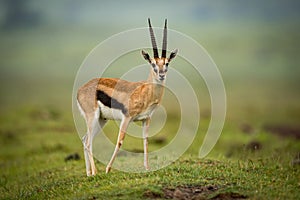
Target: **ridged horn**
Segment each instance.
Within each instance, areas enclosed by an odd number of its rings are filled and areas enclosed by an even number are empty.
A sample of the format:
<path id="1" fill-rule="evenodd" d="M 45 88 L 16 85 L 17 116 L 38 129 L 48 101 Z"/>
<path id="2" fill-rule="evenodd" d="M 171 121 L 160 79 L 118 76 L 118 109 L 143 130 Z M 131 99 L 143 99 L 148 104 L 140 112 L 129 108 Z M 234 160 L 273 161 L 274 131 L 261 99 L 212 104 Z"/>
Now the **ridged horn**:
<path id="1" fill-rule="evenodd" d="M 151 39 L 153 50 L 154 58 L 159 58 L 158 51 L 157 47 L 154 33 L 151 25 L 150 18 L 148 18 L 149 29 L 150 33 Z"/>
<path id="2" fill-rule="evenodd" d="M 163 35 L 163 39 L 162 50 L 162 58 L 166 58 L 167 44 L 167 19 L 165 19 L 165 23 Z"/>

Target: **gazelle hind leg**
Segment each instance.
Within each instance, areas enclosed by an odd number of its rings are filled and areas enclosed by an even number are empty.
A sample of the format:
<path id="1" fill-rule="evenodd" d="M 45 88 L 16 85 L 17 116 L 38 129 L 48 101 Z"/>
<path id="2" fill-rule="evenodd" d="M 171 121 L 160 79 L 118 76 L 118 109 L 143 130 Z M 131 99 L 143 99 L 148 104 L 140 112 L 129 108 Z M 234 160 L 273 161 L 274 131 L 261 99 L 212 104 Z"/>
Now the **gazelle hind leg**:
<path id="1" fill-rule="evenodd" d="M 121 122 L 118 136 L 118 137 L 115 149 L 110 161 L 107 166 L 106 169 L 106 173 L 110 173 L 109 172 L 118 152 L 122 144 L 125 137 L 126 132 L 128 125 L 130 122 L 131 118 L 126 117 L 125 116 Z"/>
<path id="2" fill-rule="evenodd" d="M 94 113 L 90 113 L 86 114 L 85 118 L 86 118 L 87 129 L 87 133 L 83 138 L 84 154 L 86 166 L 86 170 L 87 176 L 95 175 L 96 171 L 96 170 L 93 158 L 92 149 L 92 142 L 95 135 L 99 132 L 100 128 L 98 121 L 99 117 L 99 109 L 96 109 Z"/>
<path id="3" fill-rule="evenodd" d="M 88 153 L 91 169 L 91 174 L 92 176 L 96 175 L 96 169 L 93 157 L 92 145 L 94 136 L 100 131 L 100 127 L 98 123 L 93 123 L 93 126 L 91 132 L 90 139 L 88 145 Z"/>
<path id="4" fill-rule="evenodd" d="M 87 176 L 90 176 L 91 174 L 91 167 L 89 158 L 88 147 L 88 138 L 89 132 L 87 131 L 86 135 L 84 135 L 82 139 L 84 154 L 86 168 L 86 172 Z"/>
<path id="5" fill-rule="evenodd" d="M 94 137 L 99 133 L 104 126 L 106 122 L 106 121 L 101 119 L 97 119 L 97 122 L 95 122 L 93 129 L 89 146 L 89 157 L 91 168 L 92 174 L 90 175 L 96 175 L 97 171 L 97 169 L 96 169 L 94 160 L 93 155 L 93 147 L 92 149 L 93 141 Z"/>
<path id="6" fill-rule="evenodd" d="M 85 120 L 87 126 L 87 130 L 86 134 L 82 137 L 83 148 L 85 161 L 86 168 L 86 172 L 87 176 L 90 176 L 91 174 L 91 167 L 88 152 L 88 143 L 90 133 L 89 130 L 89 123 L 88 116 L 90 115 L 86 115 L 86 114 L 82 108 L 82 106 L 79 102 L 79 100 L 77 100 L 77 102 L 78 108 Z"/>

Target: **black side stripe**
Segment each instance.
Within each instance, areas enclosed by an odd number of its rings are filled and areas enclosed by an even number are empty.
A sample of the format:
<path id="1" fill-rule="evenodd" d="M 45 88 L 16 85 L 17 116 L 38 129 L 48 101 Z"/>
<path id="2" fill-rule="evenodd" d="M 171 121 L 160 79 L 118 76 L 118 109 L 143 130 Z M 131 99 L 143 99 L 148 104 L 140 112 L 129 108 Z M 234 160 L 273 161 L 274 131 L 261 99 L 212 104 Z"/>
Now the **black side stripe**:
<path id="1" fill-rule="evenodd" d="M 100 90 L 97 90 L 96 93 L 96 97 L 98 101 L 99 101 L 106 106 L 112 108 L 116 109 L 121 110 L 124 115 L 127 114 L 128 111 L 127 110 L 123 104 L 119 102 L 115 99 L 111 97 L 104 92 Z"/>

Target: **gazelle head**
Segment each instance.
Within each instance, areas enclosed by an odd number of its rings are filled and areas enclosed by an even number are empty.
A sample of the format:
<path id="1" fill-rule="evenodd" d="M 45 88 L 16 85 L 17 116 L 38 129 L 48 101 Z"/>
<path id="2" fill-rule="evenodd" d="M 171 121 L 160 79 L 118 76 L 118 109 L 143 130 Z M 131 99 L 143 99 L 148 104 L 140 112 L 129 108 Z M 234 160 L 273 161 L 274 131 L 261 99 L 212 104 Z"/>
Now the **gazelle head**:
<path id="1" fill-rule="evenodd" d="M 168 71 L 168 66 L 170 62 L 177 54 L 178 50 L 176 49 L 172 51 L 171 52 L 168 58 L 166 55 L 167 47 L 167 19 L 165 20 L 165 24 L 164 28 L 163 37 L 162 54 L 159 58 L 158 51 L 158 50 L 153 30 L 151 24 L 149 17 L 148 19 L 149 29 L 150 33 L 153 51 L 153 54 L 154 58 L 151 58 L 148 53 L 142 50 L 142 54 L 145 60 L 149 62 L 151 64 L 152 68 L 151 73 L 155 80 L 159 82 L 163 82 L 165 80 L 167 71 Z"/>

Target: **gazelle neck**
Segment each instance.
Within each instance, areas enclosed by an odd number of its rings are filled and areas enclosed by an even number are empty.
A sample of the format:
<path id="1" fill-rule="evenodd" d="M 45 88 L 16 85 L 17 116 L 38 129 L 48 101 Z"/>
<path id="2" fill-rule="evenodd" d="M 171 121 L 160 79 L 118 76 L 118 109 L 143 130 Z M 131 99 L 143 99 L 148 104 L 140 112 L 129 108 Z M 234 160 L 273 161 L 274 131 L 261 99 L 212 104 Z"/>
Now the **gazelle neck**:
<path id="1" fill-rule="evenodd" d="M 159 101 L 156 103 L 160 103 L 160 102 L 164 93 L 164 90 L 165 80 L 161 81 L 158 81 L 153 74 L 152 69 L 150 69 L 149 78 L 148 76 L 147 83 L 151 85 L 153 93 L 153 97 Z"/>

